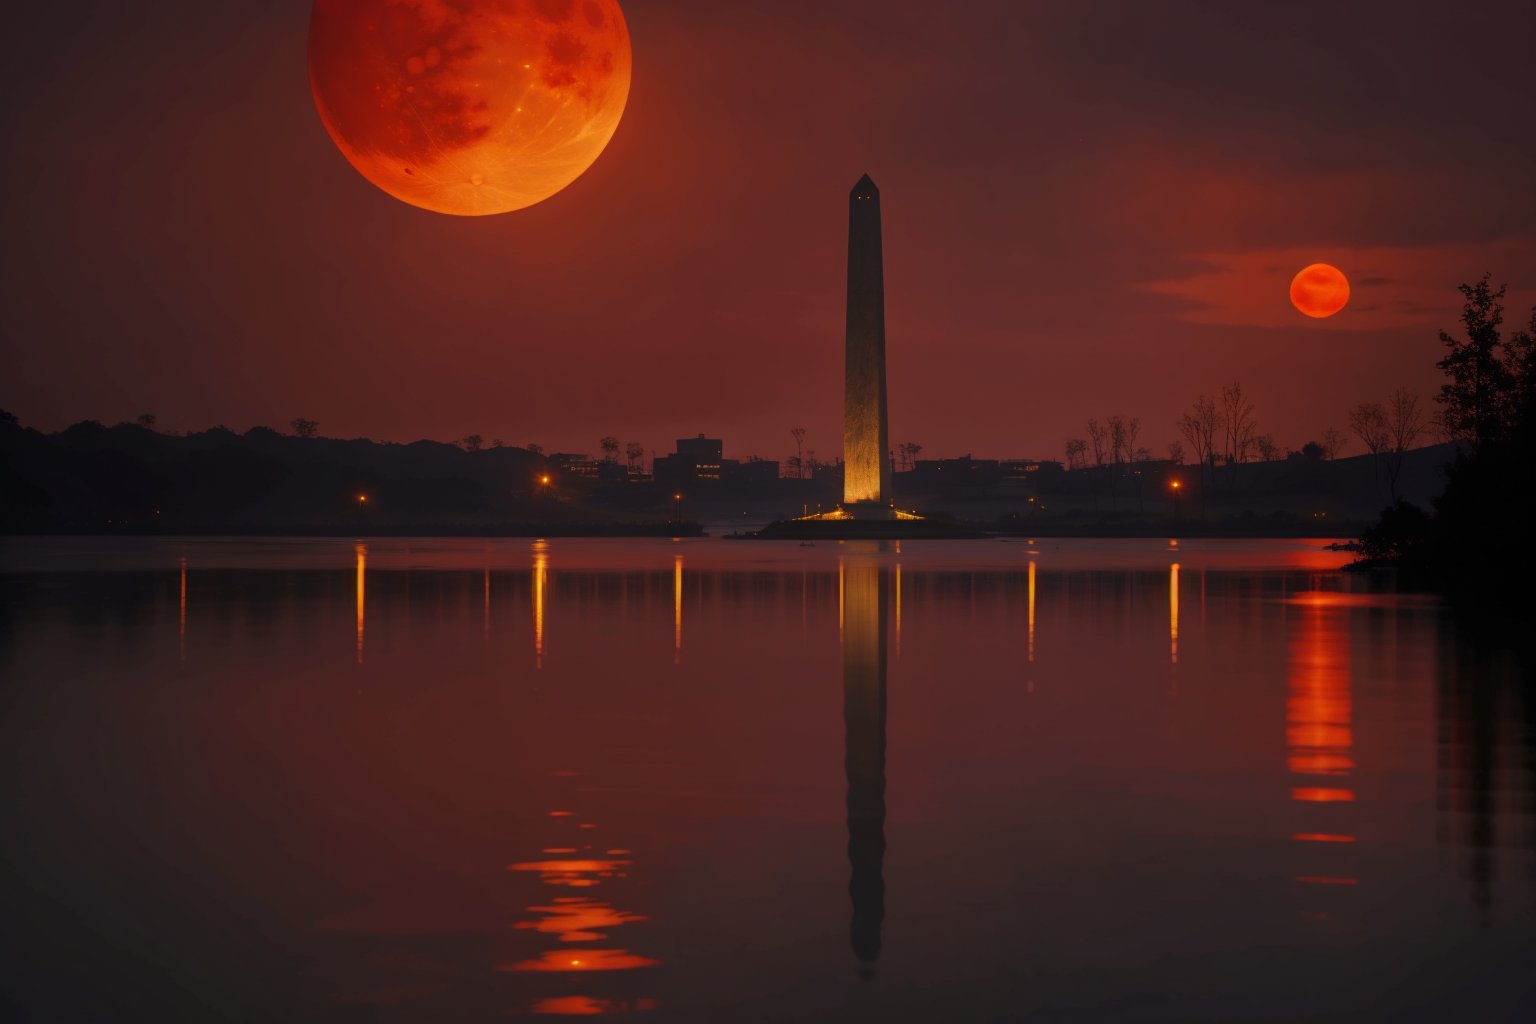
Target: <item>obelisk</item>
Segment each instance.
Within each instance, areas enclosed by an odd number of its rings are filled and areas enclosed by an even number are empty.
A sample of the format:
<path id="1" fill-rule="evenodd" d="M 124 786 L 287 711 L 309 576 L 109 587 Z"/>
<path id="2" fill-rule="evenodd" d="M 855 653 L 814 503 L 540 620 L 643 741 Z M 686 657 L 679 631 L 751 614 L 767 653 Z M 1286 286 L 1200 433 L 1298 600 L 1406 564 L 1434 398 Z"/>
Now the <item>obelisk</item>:
<path id="1" fill-rule="evenodd" d="M 883 517 L 891 499 L 891 470 L 888 441 L 882 251 L 879 190 L 866 173 L 850 192 L 849 242 L 846 321 L 844 479 L 844 506 L 856 516 Z"/>

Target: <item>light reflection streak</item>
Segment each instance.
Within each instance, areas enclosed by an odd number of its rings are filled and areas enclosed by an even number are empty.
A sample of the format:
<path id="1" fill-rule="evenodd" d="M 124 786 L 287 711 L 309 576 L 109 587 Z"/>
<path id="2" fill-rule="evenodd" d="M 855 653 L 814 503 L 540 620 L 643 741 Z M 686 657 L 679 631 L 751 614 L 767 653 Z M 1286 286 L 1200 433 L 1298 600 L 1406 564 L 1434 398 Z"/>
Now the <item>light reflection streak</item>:
<path id="1" fill-rule="evenodd" d="M 674 664 L 680 663 L 682 640 L 683 606 L 683 557 L 681 553 L 674 556 Z"/>
<path id="2" fill-rule="evenodd" d="M 490 631 L 490 573 L 487 566 L 484 570 L 483 585 L 483 633 L 484 639 L 488 640 Z"/>
<path id="3" fill-rule="evenodd" d="M 526 908 L 531 917 L 516 922 L 515 930 L 532 932 L 556 943 L 554 948 L 529 951 L 529 955 L 496 966 L 497 972 L 563 975 L 585 982 L 601 973 L 629 971 L 657 966 L 660 960 L 606 944 L 613 930 L 648 919 L 644 915 L 625 910 L 594 894 L 600 887 L 623 882 L 632 863 L 625 848 L 608 849 L 605 856 L 594 855 L 591 846 L 546 846 L 543 859 L 508 864 L 507 871 L 536 874 L 541 885 L 554 887 L 557 892 Z M 659 1003 L 650 997 L 616 1000 L 586 993 L 569 993 L 541 998 L 530 1006 L 531 1013 L 546 1015 L 592 1015 L 654 1009 Z M 547 812 L 565 830 L 575 812 L 559 809 Z M 585 823 L 580 828 L 596 827 Z"/>
<path id="4" fill-rule="evenodd" d="M 540 538 L 532 544 L 533 564 L 532 581 L 534 625 L 535 669 L 542 669 L 544 650 L 545 602 L 547 581 L 548 561 L 548 542 Z"/>
<path id="5" fill-rule="evenodd" d="M 838 620 L 839 642 L 843 641 L 844 625 L 845 583 L 845 568 L 843 559 L 839 557 L 838 568 Z"/>
<path id="6" fill-rule="evenodd" d="M 187 560 L 184 556 L 179 559 L 179 614 L 178 631 L 179 657 L 184 663 L 186 659 L 186 626 L 187 604 Z"/>
<path id="7" fill-rule="evenodd" d="M 355 579 L 356 599 L 356 662 L 361 665 L 364 660 L 365 608 L 365 581 L 367 546 L 360 542 L 355 545 L 356 561 Z"/>
<path id="8" fill-rule="evenodd" d="M 1036 588 L 1036 562 L 1032 559 L 1028 562 L 1027 577 L 1027 661 L 1032 664 L 1035 659 Z"/>
<path id="9" fill-rule="evenodd" d="M 1180 564 L 1176 562 L 1170 566 L 1169 590 L 1170 612 L 1170 663 L 1175 666 L 1178 662 L 1179 600 L 1179 580 Z"/>
<path id="10" fill-rule="evenodd" d="M 640 999 L 630 1002 L 619 1000 L 598 999 L 585 996 L 567 996 L 542 999 L 533 1004 L 531 1011 L 534 1015 L 555 1016 L 588 1016 L 650 1011 L 659 1006 L 655 999 Z"/>
<path id="11" fill-rule="evenodd" d="M 1308 868 L 1323 868 L 1294 876 L 1298 884 L 1310 887 L 1350 887 L 1359 883 L 1348 869 L 1348 852 L 1356 843 L 1356 837 L 1341 826 L 1357 798 L 1349 780 L 1356 766 L 1353 756 L 1351 677 L 1346 595 L 1315 592 L 1301 594 L 1289 602 L 1295 609 L 1290 631 L 1286 713 L 1287 768 L 1293 777 L 1290 800 L 1308 807 L 1303 822 L 1333 827 L 1294 832 L 1290 839 L 1308 851 L 1306 861 Z"/>
<path id="12" fill-rule="evenodd" d="M 899 661 L 901 654 L 902 620 L 901 571 L 900 562 L 896 562 L 894 569 L 895 609 L 895 627 L 894 650 L 895 656 Z M 898 542 L 896 546 L 897 553 L 899 554 L 900 547 Z"/>

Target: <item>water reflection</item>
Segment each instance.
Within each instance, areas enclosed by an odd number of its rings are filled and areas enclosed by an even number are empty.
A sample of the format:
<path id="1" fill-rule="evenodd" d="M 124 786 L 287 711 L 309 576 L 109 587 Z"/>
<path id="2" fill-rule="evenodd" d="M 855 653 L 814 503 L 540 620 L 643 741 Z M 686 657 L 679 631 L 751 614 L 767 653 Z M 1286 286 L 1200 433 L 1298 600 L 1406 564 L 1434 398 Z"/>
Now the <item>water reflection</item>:
<path id="1" fill-rule="evenodd" d="M 356 565 L 355 570 L 356 649 L 356 662 L 361 665 L 364 661 L 365 605 L 365 586 L 367 545 L 358 542 L 355 546 Z"/>
<path id="2" fill-rule="evenodd" d="M 674 612 L 674 665 L 681 662 L 682 636 L 683 598 L 683 555 L 679 553 L 674 556 L 673 590 Z"/>
<path id="3" fill-rule="evenodd" d="M 1178 660 L 1179 608 L 1179 575 L 1180 565 L 1177 561 L 1170 565 L 1169 578 L 1170 648 L 1170 664 L 1177 666 Z"/>
<path id="4" fill-rule="evenodd" d="M 658 966 L 659 959 L 612 945 L 599 945 L 612 940 L 614 931 L 647 921 L 647 916 L 619 907 L 601 894 L 629 878 L 635 861 L 631 849 L 585 842 L 597 828 L 594 822 L 579 822 L 577 813 L 563 808 L 546 812 L 557 834 L 567 840 L 564 844 L 543 847 L 544 858 L 509 864 L 509 872 L 536 875 L 540 883 L 560 893 L 525 908 L 533 916 L 517 922 L 513 928 L 554 940 L 559 944 L 497 967 L 503 973 L 571 975 L 583 987 L 595 984 L 594 977 Z M 540 996 L 532 1002 L 530 1012 L 544 1015 L 589 1015 L 651 1009 L 658 1004 L 653 997 L 622 997 L 591 991 Z M 579 779 L 579 772 L 557 772 L 556 778 Z"/>
<path id="5" fill-rule="evenodd" d="M 186 658 L 187 593 L 187 560 L 184 556 L 179 561 L 179 599 L 178 622 L 178 648 L 179 660 L 185 662 Z"/>
<path id="6" fill-rule="evenodd" d="M 545 602 L 548 568 L 548 541 L 541 539 L 535 541 L 532 546 L 532 576 L 531 580 L 534 623 L 534 641 L 535 667 L 541 670 L 543 666 L 545 627 Z"/>
<path id="7" fill-rule="evenodd" d="M 1301 805 L 1300 828 L 1291 835 L 1301 853 L 1296 882 L 1314 892 L 1353 887 L 1359 883 L 1353 865 L 1355 791 L 1349 782 L 1356 765 L 1353 755 L 1353 712 L 1349 642 L 1350 605 L 1341 594 L 1309 590 L 1288 601 L 1289 642 L 1286 713 L 1287 768 L 1292 776 L 1291 800 Z M 1334 909 L 1325 902 L 1310 902 L 1301 912 L 1315 920 L 1328 920 Z"/>
<path id="8" fill-rule="evenodd" d="M 1460 619 L 1446 631 L 1438 697 L 1438 781 L 1440 817 L 1439 840 L 1458 850 L 1457 872 L 1470 884 L 1472 899 L 1486 921 L 1493 918 L 1495 888 L 1502 876 L 1512 875 L 1511 864 L 1519 850 L 1526 880 L 1536 878 L 1536 864 L 1529 855 L 1536 843 L 1536 656 L 1526 623 Z"/>
<path id="9" fill-rule="evenodd" d="M 1027 576 L 1027 662 L 1033 664 L 1035 657 L 1036 574 L 1036 561 L 1032 558 L 1028 561 Z M 1032 691 L 1033 681 L 1031 677 L 1030 684 Z"/>
<path id="10" fill-rule="evenodd" d="M 564 542 L 482 541 L 449 569 L 412 567 L 390 542 L 344 540 L 317 566 L 221 569 L 208 548 L 170 549 L 155 569 L 0 575 L 0 668 L 9 701 L 0 725 L 13 768 L 0 784 L 7 867 L 0 879 L 15 959 L 3 984 L 36 1019 L 197 1019 L 143 964 L 192 986 L 208 1006 L 231 991 L 252 992 L 251 1020 L 466 1020 L 654 1012 L 676 1021 L 976 1020 L 1048 1015 L 1017 1003 L 1021 963 L 1037 1006 L 1080 1008 L 1082 1020 L 1116 1019 L 1103 1006 L 1154 1005 L 1166 1019 L 1307 1020 L 1328 995 L 1391 1019 L 1497 1019 L 1500 1007 L 1529 1005 L 1531 826 L 1536 789 L 1529 647 L 1448 621 L 1434 602 L 1369 591 L 1364 581 L 1312 572 L 1222 570 L 1189 541 L 1129 569 L 1063 567 L 1061 544 L 974 546 L 958 566 L 912 544 L 901 558 L 848 546 L 790 549 L 786 568 L 757 548 L 615 546 L 627 563 L 602 569 Z M 187 645 L 191 562 L 199 562 L 197 675 L 172 670 Z M 887 743 L 895 752 L 901 831 L 887 828 Z M 92 992 L 128 993 L 134 1013 L 99 1012 Z M 1396 994 L 1377 983 L 1441 956 Z M 690 659 L 680 659 L 683 592 L 688 592 Z M 285 988 L 262 987 L 298 961 L 305 969 Z M 1034 694 L 1017 686 L 1019 638 Z M 826 702 L 841 672 L 843 721 Z M 1176 703 L 1158 685 L 1170 673 L 1183 689 Z M 355 651 L 338 641 L 355 609 Z M 86 992 L 79 971 L 107 979 Z"/>
<path id="11" fill-rule="evenodd" d="M 887 669 L 886 623 L 889 581 L 887 568 L 877 562 L 860 559 L 842 567 L 842 641 L 848 853 L 851 869 L 849 892 L 852 903 L 849 941 L 865 975 L 870 977 L 881 950 L 881 933 L 884 919 L 885 771 Z"/>

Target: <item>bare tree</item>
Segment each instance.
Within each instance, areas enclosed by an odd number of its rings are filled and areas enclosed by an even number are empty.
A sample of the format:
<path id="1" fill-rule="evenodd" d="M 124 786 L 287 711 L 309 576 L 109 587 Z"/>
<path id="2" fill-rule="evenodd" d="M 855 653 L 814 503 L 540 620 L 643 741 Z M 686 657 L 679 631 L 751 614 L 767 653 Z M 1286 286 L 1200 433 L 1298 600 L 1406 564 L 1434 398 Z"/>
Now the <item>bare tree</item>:
<path id="1" fill-rule="evenodd" d="M 492 442 L 492 448 L 496 449 L 505 448 L 505 442 L 500 438 L 495 438 Z"/>
<path id="2" fill-rule="evenodd" d="M 616 461 L 616 456 L 620 449 L 620 442 L 616 437 L 609 435 L 600 439 L 599 445 L 604 454 L 605 460 L 611 462 Z"/>
<path id="3" fill-rule="evenodd" d="M 1348 442 L 1348 438 L 1342 431 L 1330 426 L 1321 434 L 1320 443 L 1324 451 L 1326 459 L 1331 461 L 1337 458 L 1339 453 Z"/>
<path id="4" fill-rule="evenodd" d="M 1254 447 L 1257 452 L 1260 461 L 1267 462 L 1278 461 L 1281 457 L 1282 453 L 1271 434 L 1263 434 L 1254 438 Z"/>
<path id="5" fill-rule="evenodd" d="M 317 421 L 301 417 L 291 420 L 290 426 L 294 433 L 301 438 L 314 438 L 317 434 L 319 425 Z"/>
<path id="6" fill-rule="evenodd" d="M 1184 461 L 1185 455 L 1184 446 L 1182 442 L 1177 439 L 1169 443 L 1167 449 L 1169 461 L 1175 465 L 1182 465 Z"/>
<path id="7" fill-rule="evenodd" d="M 1426 431 L 1427 418 L 1420 406 L 1418 396 L 1404 389 L 1400 388 L 1395 390 L 1389 398 L 1386 409 L 1386 420 L 1393 450 L 1399 452 L 1409 451 Z"/>
<path id="8" fill-rule="evenodd" d="M 1427 428 L 1427 418 L 1419 402 L 1418 396 L 1400 387 L 1390 395 L 1386 406 L 1384 424 L 1387 436 L 1388 457 L 1386 461 L 1388 479 L 1389 499 L 1396 502 L 1396 487 L 1402 467 L 1405 453 L 1413 448 Z"/>
<path id="9" fill-rule="evenodd" d="M 1086 464 L 1086 458 L 1087 442 L 1079 438 L 1067 440 L 1065 447 L 1068 468 L 1072 470 L 1079 470 L 1084 468 Z"/>
<path id="10" fill-rule="evenodd" d="M 1086 430 L 1095 467 L 1103 467 L 1109 459 L 1109 434 L 1105 427 L 1096 419 L 1090 418 L 1086 424 Z"/>
<path id="11" fill-rule="evenodd" d="M 148 430 L 153 430 L 157 421 L 157 417 L 153 414 L 147 413 L 139 415 L 136 419 L 136 423 L 140 426 Z"/>
<path id="12" fill-rule="evenodd" d="M 797 446 L 796 456 L 792 464 L 796 467 L 797 477 L 803 479 L 804 475 L 804 441 L 807 431 L 803 426 L 797 426 L 790 429 L 790 432 L 794 438 Z"/>
<path id="13" fill-rule="evenodd" d="M 1204 467 L 1208 474 L 1213 473 L 1213 463 L 1216 452 L 1218 435 L 1221 429 L 1221 415 L 1214 400 L 1203 393 L 1197 397 L 1190 411 L 1182 415 L 1177 425 L 1179 432 L 1190 447 L 1198 464 Z"/>
<path id="14" fill-rule="evenodd" d="M 1387 449 L 1390 441 L 1386 411 L 1380 403 L 1370 402 L 1362 402 L 1349 412 L 1348 419 L 1350 428 L 1362 442 L 1370 453 L 1377 454 Z"/>
<path id="15" fill-rule="evenodd" d="M 461 443 L 464 449 L 470 452 L 477 452 L 481 450 L 483 446 L 483 437 L 478 434 L 472 434 L 466 436 Z"/>
<path id="16" fill-rule="evenodd" d="M 1110 432 L 1097 419 L 1091 418 L 1085 423 L 1095 467 L 1101 472 L 1097 476 L 1102 477 L 1102 471 L 1107 461 L 1112 455 L 1110 448 Z M 1096 508 L 1098 501 L 1098 490 L 1101 480 L 1095 478 L 1093 490 Z"/>
<path id="17" fill-rule="evenodd" d="M 1126 450 L 1126 422 L 1124 416 L 1110 415 L 1107 419 L 1111 457 L 1111 461 L 1117 465 L 1129 459 Z"/>
<path id="18" fill-rule="evenodd" d="M 1382 453 L 1388 450 L 1390 438 L 1385 409 L 1378 403 L 1364 401 L 1348 413 L 1349 428 L 1359 437 L 1371 456 L 1373 483 L 1379 493 L 1380 460 Z"/>
<path id="19" fill-rule="evenodd" d="M 643 470 L 643 461 L 645 449 L 642 443 L 632 441 L 625 444 L 625 453 L 628 472 L 633 475 Z"/>
<path id="20" fill-rule="evenodd" d="M 529 443 L 524 446 L 527 451 L 537 455 L 541 455 L 545 452 L 543 446 L 535 443 Z"/>
<path id="21" fill-rule="evenodd" d="M 1254 405 L 1244 396 L 1240 382 L 1222 387 L 1222 422 L 1224 430 L 1225 453 L 1229 463 L 1245 463 L 1254 446 L 1256 429 L 1253 417 Z"/>

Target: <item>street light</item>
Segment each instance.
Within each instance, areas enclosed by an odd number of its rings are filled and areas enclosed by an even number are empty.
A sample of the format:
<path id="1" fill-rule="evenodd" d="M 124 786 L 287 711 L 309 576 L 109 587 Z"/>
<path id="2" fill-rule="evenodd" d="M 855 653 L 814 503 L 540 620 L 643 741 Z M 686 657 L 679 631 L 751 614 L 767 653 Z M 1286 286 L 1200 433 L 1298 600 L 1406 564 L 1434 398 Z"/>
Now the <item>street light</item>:
<path id="1" fill-rule="evenodd" d="M 1181 517 L 1181 496 L 1182 482 L 1177 479 L 1173 479 L 1170 484 L 1173 493 L 1175 506 L 1175 523 L 1178 523 Z"/>
<path id="2" fill-rule="evenodd" d="M 674 501 L 674 525 L 680 525 L 681 521 L 681 513 L 682 493 L 674 493 L 673 499 Z"/>
<path id="3" fill-rule="evenodd" d="M 362 513 L 367 500 L 366 495 L 359 494 L 357 498 L 359 514 Z"/>

